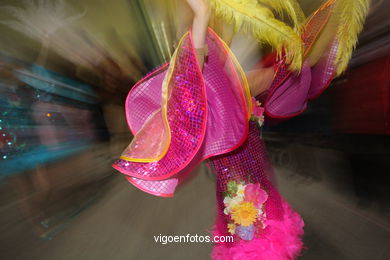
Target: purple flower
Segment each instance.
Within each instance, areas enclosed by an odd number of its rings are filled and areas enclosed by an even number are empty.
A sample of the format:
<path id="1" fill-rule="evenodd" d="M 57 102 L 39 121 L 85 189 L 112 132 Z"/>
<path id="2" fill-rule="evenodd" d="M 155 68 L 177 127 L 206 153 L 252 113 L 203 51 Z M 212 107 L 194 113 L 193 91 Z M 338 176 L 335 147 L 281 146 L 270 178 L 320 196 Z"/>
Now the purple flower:
<path id="1" fill-rule="evenodd" d="M 255 229 L 253 225 L 252 225 L 245 227 L 240 225 L 238 225 L 235 231 L 236 233 L 241 239 L 246 240 L 252 240 L 254 237 Z"/>

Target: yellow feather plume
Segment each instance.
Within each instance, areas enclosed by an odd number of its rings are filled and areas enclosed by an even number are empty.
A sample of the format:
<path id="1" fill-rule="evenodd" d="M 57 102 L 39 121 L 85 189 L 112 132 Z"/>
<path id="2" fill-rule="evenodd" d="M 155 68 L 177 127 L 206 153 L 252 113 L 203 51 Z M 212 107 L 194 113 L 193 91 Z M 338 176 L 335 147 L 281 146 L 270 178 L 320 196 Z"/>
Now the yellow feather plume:
<path id="1" fill-rule="evenodd" d="M 291 70 L 297 71 L 301 69 L 302 63 L 302 42 L 300 37 L 291 27 L 275 18 L 271 10 L 258 4 L 257 0 L 213 0 L 212 4 L 216 14 L 227 22 L 235 25 L 236 30 L 243 30 L 252 33 L 259 42 L 268 44 L 273 47 L 279 57 L 285 55 L 286 62 L 288 63 Z"/>
<path id="2" fill-rule="evenodd" d="M 291 21 L 295 31 L 299 32 L 300 29 L 305 20 L 305 16 L 299 4 L 296 0 L 259 0 L 259 3 L 263 4 L 270 7 L 272 9 L 278 13 L 283 18 L 285 14 L 286 15 L 290 18 Z"/>
<path id="3" fill-rule="evenodd" d="M 337 38 L 339 42 L 339 46 L 336 60 L 337 70 L 337 76 L 341 74 L 345 71 L 352 56 L 352 53 L 356 46 L 358 39 L 358 34 L 362 31 L 364 22 L 369 10 L 370 0 L 338 0 L 334 9 L 334 11 L 338 17 L 339 23 L 337 31 Z"/>

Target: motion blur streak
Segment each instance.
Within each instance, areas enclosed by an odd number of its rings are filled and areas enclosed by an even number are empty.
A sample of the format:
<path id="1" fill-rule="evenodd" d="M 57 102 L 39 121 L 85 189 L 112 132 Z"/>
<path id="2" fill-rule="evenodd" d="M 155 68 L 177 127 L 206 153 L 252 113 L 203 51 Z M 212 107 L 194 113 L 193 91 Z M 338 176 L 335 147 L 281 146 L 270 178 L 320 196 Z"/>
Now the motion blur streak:
<path id="1" fill-rule="evenodd" d="M 203 165 L 198 168 L 191 184 L 183 187 L 174 198 L 164 200 L 147 195 L 129 186 L 110 166 L 132 138 L 126 124 L 123 105 L 127 94 L 133 84 L 149 71 L 169 60 L 181 36 L 191 26 L 192 14 L 182 0 L 0 0 L 0 259 L 207 259 L 212 245 L 176 244 L 162 246 L 154 242 L 153 236 L 161 233 L 170 235 L 203 233 L 212 225 L 214 210 L 213 178 Z M 390 79 L 390 1 L 375 1 L 348 72 L 331 86 L 327 92 L 311 104 L 305 114 L 286 122 L 269 122 L 264 134 L 276 170 L 281 191 L 306 221 L 305 252 L 301 259 L 390 259 L 389 189 Z M 244 68 L 248 71 L 259 66 L 262 55 L 270 51 L 267 46 L 258 46 L 250 36 L 233 31 L 231 27 L 212 17 L 211 26 L 232 48 Z M 323 0 L 300 0 L 306 15 L 316 9 Z"/>

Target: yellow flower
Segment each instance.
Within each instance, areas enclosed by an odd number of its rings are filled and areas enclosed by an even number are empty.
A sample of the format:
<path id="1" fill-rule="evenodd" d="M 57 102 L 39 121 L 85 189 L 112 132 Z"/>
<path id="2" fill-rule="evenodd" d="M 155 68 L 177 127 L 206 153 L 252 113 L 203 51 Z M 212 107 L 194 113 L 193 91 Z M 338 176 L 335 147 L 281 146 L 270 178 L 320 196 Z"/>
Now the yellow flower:
<path id="1" fill-rule="evenodd" d="M 228 232 L 232 234 L 233 236 L 235 234 L 236 226 L 235 224 L 231 223 L 229 224 L 228 225 Z"/>
<path id="2" fill-rule="evenodd" d="M 254 206 L 252 202 L 243 202 L 233 207 L 232 212 L 232 218 L 235 223 L 244 226 L 249 226 L 255 222 L 257 217 L 257 210 L 255 206 Z"/>

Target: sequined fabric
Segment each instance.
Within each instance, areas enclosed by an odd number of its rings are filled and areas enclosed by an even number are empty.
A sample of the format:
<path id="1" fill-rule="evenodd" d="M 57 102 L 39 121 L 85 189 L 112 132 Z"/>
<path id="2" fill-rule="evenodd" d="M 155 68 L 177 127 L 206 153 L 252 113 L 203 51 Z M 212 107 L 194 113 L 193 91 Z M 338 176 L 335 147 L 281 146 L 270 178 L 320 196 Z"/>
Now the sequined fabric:
<path id="1" fill-rule="evenodd" d="M 337 41 L 334 40 L 330 42 L 326 51 L 317 64 L 313 67 L 309 67 L 307 59 L 303 66 L 301 72 L 296 74 L 288 70 L 288 66 L 281 59 L 277 65 L 277 72 L 269 90 L 269 93 L 264 104 L 266 114 L 271 117 L 278 118 L 287 118 L 295 116 L 303 112 L 307 106 L 307 101 L 318 96 L 324 90 L 327 88 L 334 76 L 336 69 L 335 61 L 338 47 Z M 305 58 L 307 58 L 308 53 L 315 43 L 317 38 L 330 18 L 335 3 L 331 1 L 326 3 L 307 21 L 302 34 L 302 38 L 304 45 Z"/>
<path id="2" fill-rule="evenodd" d="M 150 73 L 138 82 L 131 90 L 127 97 L 125 105 L 126 111 L 126 118 L 131 131 L 135 135 L 142 127 L 153 111 L 160 109 L 161 105 L 161 87 L 168 68 L 169 64 L 165 64 Z"/>
<path id="3" fill-rule="evenodd" d="M 220 38 L 215 34 L 210 32 L 206 41 L 209 49 L 208 62 L 204 64 L 203 74 L 206 85 L 208 108 L 208 114 L 207 127 L 204 144 L 205 144 L 202 156 L 205 159 L 216 155 L 225 153 L 235 149 L 245 140 L 248 127 L 248 112 L 249 102 L 251 105 L 251 100 L 246 97 L 244 87 L 242 83 L 242 78 L 237 71 L 233 59 L 234 57 L 228 53 Z"/>
<path id="4" fill-rule="evenodd" d="M 125 176 L 128 181 L 136 187 L 141 190 L 148 193 L 156 196 L 165 197 L 170 197 L 174 196 L 175 191 L 178 185 L 183 181 L 184 181 L 188 174 L 190 174 L 195 167 L 202 161 L 202 152 L 204 149 L 202 145 L 198 152 L 188 165 L 178 173 L 173 176 L 173 177 L 162 180 L 153 181 L 151 180 L 145 180 L 129 176 Z"/>
<path id="5" fill-rule="evenodd" d="M 337 54 L 338 50 L 338 44 L 337 39 L 334 39 L 329 45 L 324 55 L 315 66 L 311 68 L 311 78 L 312 76 L 311 87 L 308 95 L 308 99 L 313 99 L 319 95 L 328 87 L 330 83 L 333 79 L 337 70 L 337 69 L 334 63 L 336 59 Z"/>
<path id="6" fill-rule="evenodd" d="M 137 137 L 141 136 L 126 149 L 121 158 L 114 163 L 113 167 L 126 175 L 129 182 L 142 190 L 158 196 L 172 196 L 176 187 L 190 170 L 203 160 L 216 155 L 226 153 L 235 149 L 245 141 L 247 133 L 250 110 L 252 105 L 246 80 L 241 68 L 227 47 L 215 33 L 209 30 L 206 41 L 209 50 L 208 55 L 208 61 L 204 65 L 202 74 L 196 61 L 190 33 L 184 37 L 168 69 L 164 66 L 149 75 L 139 82 L 129 94 L 126 103 L 127 120 L 132 131 Z M 159 116 L 161 98 L 164 94 L 161 89 L 167 79 L 169 83 L 168 116 L 171 137 L 168 151 L 161 159 L 150 162 L 140 162 L 129 160 L 125 157 L 140 148 L 149 149 L 148 142 L 153 149 L 159 140 L 158 132 L 153 136 L 161 121 L 156 121 L 154 117 Z"/>
<path id="7" fill-rule="evenodd" d="M 145 162 L 150 162 L 157 161 L 163 157 L 167 152 L 171 139 L 171 135 L 169 125 L 167 118 L 168 111 L 167 106 L 167 94 L 169 87 L 169 72 L 174 66 L 165 65 L 154 71 L 138 82 L 131 90 L 126 100 L 126 116 L 129 127 L 133 133 L 134 137 L 130 144 L 123 152 L 120 158 L 128 161 Z M 152 86 L 159 86 L 158 88 L 154 87 Z"/>
<path id="8" fill-rule="evenodd" d="M 283 215 L 283 210 L 281 204 L 281 199 L 279 194 L 272 184 L 269 177 L 272 175 L 272 168 L 267 158 L 265 146 L 260 137 L 260 131 L 257 123 L 251 121 L 247 138 L 243 145 L 237 149 L 227 154 L 213 157 L 208 160 L 211 169 L 215 172 L 217 181 L 216 186 L 217 198 L 218 216 L 216 216 L 222 220 L 216 222 L 223 225 L 217 229 L 222 233 L 228 235 L 226 227 L 228 220 L 228 216 L 223 213 L 224 207 L 223 198 L 226 191 L 227 183 L 231 180 L 246 180 L 250 179 L 250 183 L 260 183 L 261 188 L 267 192 L 269 197 L 265 205 L 265 210 L 268 217 L 266 218 L 280 220 Z M 261 230 L 257 228 L 257 232 L 261 232 Z"/>
<path id="9" fill-rule="evenodd" d="M 256 122 L 251 121 L 247 140 L 236 150 L 227 154 L 214 157 L 208 160 L 210 167 L 215 173 L 217 179 L 216 186 L 217 212 L 213 235 L 233 236 L 228 232 L 228 223 L 231 222 L 230 217 L 224 213 L 225 205 L 223 201 L 227 190 L 228 182 L 232 180 L 250 180 L 250 183 L 259 183 L 262 189 L 266 191 L 268 196 L 264 206 L 264 210 L 266 218 L 265 224 L 261 221 L 256 221 L 251 228 L 254 228 L 254 234 L 250 238 L 242 236 L 236 228 L 233 238 L 233 242 L 217 243 L 214 247 L 211 255 L 213 260 L 240 259 L 295 259 L 300 253 L 303 247 L 301 237 L 303 234 L 303 220 L 283 199 L 270 181 L 270 176 L 273 172 L 267 157 L 265 147 L 260 137 L 260 131 Z"/>
<path id="10" fill-rule="evenodd" d="M 169 146 L 169 150 L 161 160 L 155 162 L 143 163 L 129 161 L 121 159 L 114 163 L 113 167 L 127 175 L 145 180 L 161 180 L 166 179 L 184 168 L 192 159 L 203 142 L 207 117 L 206 94 L 201 72 L 199 66 L 196 62 L 195 55 L 189 37 L 185 37 L 178 49 L 177 57 L 178 61 L 174 63 L 169 81 L 168 107 L 167 111 L 172 141 Z M 140 94 L 141 97 L 145 91 L 151 91 L 152 89 L 146 90 Z M 137 111 L 142 109 L 138 107 Z"/>

